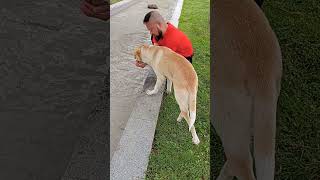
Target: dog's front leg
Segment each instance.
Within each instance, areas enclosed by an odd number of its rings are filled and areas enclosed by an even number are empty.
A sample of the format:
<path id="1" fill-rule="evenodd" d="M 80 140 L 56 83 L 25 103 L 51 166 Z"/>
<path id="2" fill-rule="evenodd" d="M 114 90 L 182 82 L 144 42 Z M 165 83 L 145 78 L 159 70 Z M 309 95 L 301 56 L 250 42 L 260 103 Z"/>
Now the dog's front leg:
<path id="1" fill-rule="evenodd" d="M 165 77 L 161 75 L 157 75 L 157 80 L 153 90 L 147 90 L 146 92 L 148 95 L 152 95 L 158 93 L 159 90 L 164 82 L 166 78 Z"/>
<path id="2" fill-rule="evenodd" d="M 167 86 L 166 93 L 169 94 L 171 93 L 172 89 L 172 80 L 171 82 L 168 78 L 167 81 Z"/>

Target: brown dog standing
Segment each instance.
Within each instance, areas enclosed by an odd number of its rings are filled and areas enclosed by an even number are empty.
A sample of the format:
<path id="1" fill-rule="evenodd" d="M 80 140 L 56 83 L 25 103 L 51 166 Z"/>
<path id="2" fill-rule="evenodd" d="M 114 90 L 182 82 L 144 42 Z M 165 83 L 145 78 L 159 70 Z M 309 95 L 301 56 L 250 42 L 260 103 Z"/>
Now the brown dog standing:
<path id="1" fill-rule="evenodd" d="M 190 62 L 186 58 L 179 54 L 166 47 L 162 46 L 147 45 L 143 45 L 136 49 L 134 53 L 135 58 L 137 62 L 142 62 L 150 65 L 153 69 L 157 77 L 157 80 L 153 90 L 147 90 L 146 94 L 150 95 L 158 93 L 159 90 L 167 77 L 173 84 L 174 91 L 175 97 L 181 111 L 177 119 L 178 123 L 184 118 L 187 122 L 192 135 L 192 142 L 195 144 L 199 144 L 200 142 L 195 129 L 194 125 L 196 118 L 196 104 L 198 85 L 198 78 L 196 72 Z"/>
<path id="2" fill-rule="evenodd" d="M 213 57 L 211 70 L 213 74 L 212 81 L 212 95 L 211 99 L 212 117 L 212 122 L 223 143 L 224 150 L 227 160 L 220 173 L 218 180 L 232 180 L 234 176 L 242 180 L 270 180 L 274 179 L 275 158 L 275 145 L 276 117 L 277 103 L 280 90 L 280 85 L 282 70 L 282 61 L 280 47 L 277 39 L 264 14 L 253 0 L 213 0 L 211 19 L 212 23 L 211 28 L 211 35 L 213 39 L 212 49 L 211 53 Z M 256 178 L 254 175 L 252 158 L 250 150 L 250 145 L 252 135 L 254 139 L 254 155 L 256 171 Z"/>

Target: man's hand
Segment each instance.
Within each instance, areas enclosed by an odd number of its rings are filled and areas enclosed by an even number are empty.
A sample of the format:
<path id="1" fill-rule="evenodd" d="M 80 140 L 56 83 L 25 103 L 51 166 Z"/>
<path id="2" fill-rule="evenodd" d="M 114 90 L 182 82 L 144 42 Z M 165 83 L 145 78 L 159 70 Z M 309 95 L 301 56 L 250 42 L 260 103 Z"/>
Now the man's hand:
<path id="1" fill-rule="evenodd" d="M 146 64 L 142 62 L 138 62 L 136 61 L 135 65 L 138 67 L 143 68 L 147 65 L 148 64 Z"/>
<path id="2" fill-rule="evenodd" d="M 110 13 L 109 4 L 107 1 L 103 0 L 83 0 L 81 4 L 80 8 L 83 13 L 89 17 L 94 17 L 105 21 L 109 20 L 110 16 Z"/>

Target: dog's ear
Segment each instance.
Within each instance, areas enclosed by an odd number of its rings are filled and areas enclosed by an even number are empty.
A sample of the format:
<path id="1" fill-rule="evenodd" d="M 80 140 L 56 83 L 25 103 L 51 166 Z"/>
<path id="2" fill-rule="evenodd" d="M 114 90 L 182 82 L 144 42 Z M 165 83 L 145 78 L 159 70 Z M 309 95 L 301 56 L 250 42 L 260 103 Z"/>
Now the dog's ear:
<path id="1" fill-rule="evenodd" d="M 141 48 L 140 47 L 135 49 L 134 56 L 137 61 L 141 61 Z"/>

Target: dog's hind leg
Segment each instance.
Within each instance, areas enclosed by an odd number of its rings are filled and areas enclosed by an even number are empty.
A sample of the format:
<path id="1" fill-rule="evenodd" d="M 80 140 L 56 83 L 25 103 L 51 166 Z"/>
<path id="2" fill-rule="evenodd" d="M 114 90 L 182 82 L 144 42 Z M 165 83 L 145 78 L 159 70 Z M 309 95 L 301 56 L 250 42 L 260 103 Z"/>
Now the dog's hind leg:
<path id="1" fill-rule="evenodd" d="M 239 137 L 233 137 L 233 139 L 227 138 L 223 140 L 225 155 L 226 153 L 227 160 L 221 171 L 217 180 L 232 180 L 234 176 L 235 178 L 236 176 L 238 180 L 255 180 L 255 178 L 253 170 L 253 162 L 250 150 L 250 141 L 247 137 L 239 135 Z"/>
<path id="2" fill-rule="evenodd" d="M 277 100 L 277 96 L 275 95 L 265 98 L 261 99 L 256 98 L 256 105 L 254 129 L 254 151 L 256 171 L 257 179 L 260 180 L 274 180 L 275 156 L 275 146 L 276 124 L 276 116 Z"/>
<path id="3" fill-rule="evenodd" d="M 175 98 L 179 106 L 180 111 L 181 111 L 177 119 L 178 122 L 181 122 L 182 118 L 184 118 L 186 115 L 189 116 L 187 101 L 188 103 L 188 99 L 186 98 L 188 95 L 188 93 L 182 90 L 176 90 L 175 88 Z"/>
<path id="4" fill-rule="evenodd" d="M 234 136 L 232 137 L 225 137 L 222 141 L 224 145 L 224 149 L 227 159 L 221 171 L 217 180 L 232 180 L 234 176 L 235 177 L 236 177 L 240 180 L 255 180 L 255 178 L 253 170 L 253 162 L 250 150 L 250 139 L 248 136 L 239 134 L 234 134 Z"/>
<path id="5" fill-rule="evenodd" d="M 227 180 L 234 176 L 241 180 L 255 180 L 254 173 L 253 174 L 252 157 L 250 151 L 251 134 L 252 118 L 253 114 L 252 113 L 253 101 L 251 96 L 238 90 L 231 89 L 225 88 L 216 88 L 214 93 L 215 97 L 213 103 L 213 123 L 215 128 L 221 139 L 223 146 L 227 159 L 226 163 L 220 172 L 218 180 Z"/>
<path id="6" fill-rule="evenodd" d="M 188 103 L 189 107 L 188 105 L 189 109 L 190 115 L 189 132 L 190 131 L 192 127 L 195 122 L 196 118 L 196 103 L 197 95 L 196 91 L 192 92 L 189 92 Z"/>
<path id="7" fill-rule="evenodd" d="M 167 81 L 166 93 L 169 94 L 172 92 L 172 80 L 171 82 L 168 78 Z"/>
<path id="8" fill-rule="evenodd" d="M 191 123 L 191 121 L 188 110 L 188 91 L 183 90 L 179 90 L 175 89 L 174 94 L 175 92 L 175 97 L 181 111 L 179 116 L 177 120 L 182 117 L 185 119 L 188 125 L 188 127 Z M 194 144 L 199 144 L 200 142 L 200 141 L 197 135 L 196 130 L 193 124 L 191 128 L 192 140 Z"/>
<path id="9" fill-rule="evenodd" d="M 180 112 L 180 113 L 177 119 L 177 122 L 181 122 L 182 118 L 183 120 L 183 116 L 182 113 L 184 112 Z"/>
<path id="10" fill-rule="evenodd" d="M 217 180 L 233 180 L 234 176 L 233 176 L 231 171 L 230 170 L 230 163 L 227 161 L 226 161 L 223 167 L 220 172 L 219 176 L 218 176 Z"/>
<path id="11" fill-rule="evenodd" d="M 231 180 L 234 178 L 232 177 L 237 177 L 238 180 L 256 180 L 253 172 L 252 163 L 252 157 L 248 147 L 248 151 L 245 152 L 242 150 L 237 149 L 237 150 L 234 149 L 233 151 L 240 151 L 236 153 L 231 154 L 229 153 L 226 155 L 229 156 L 227 161 L 226 161 L 224 166 L 220 172 L 219 176 L 216 180 Z"/>
<path id="12" fill-rule="evenodd" d="M 192 141 L 195 145 L 196 143 L 196 145 L 200 143 L 200 141 L 197 135 L 196 130 L 194 125 L 191 127 Z M 191 121 L 189 115 L 188 116 L 187 112 L 183 111 L 181 113 L 184 118 L 189 126 L 191 123 Z"/>

